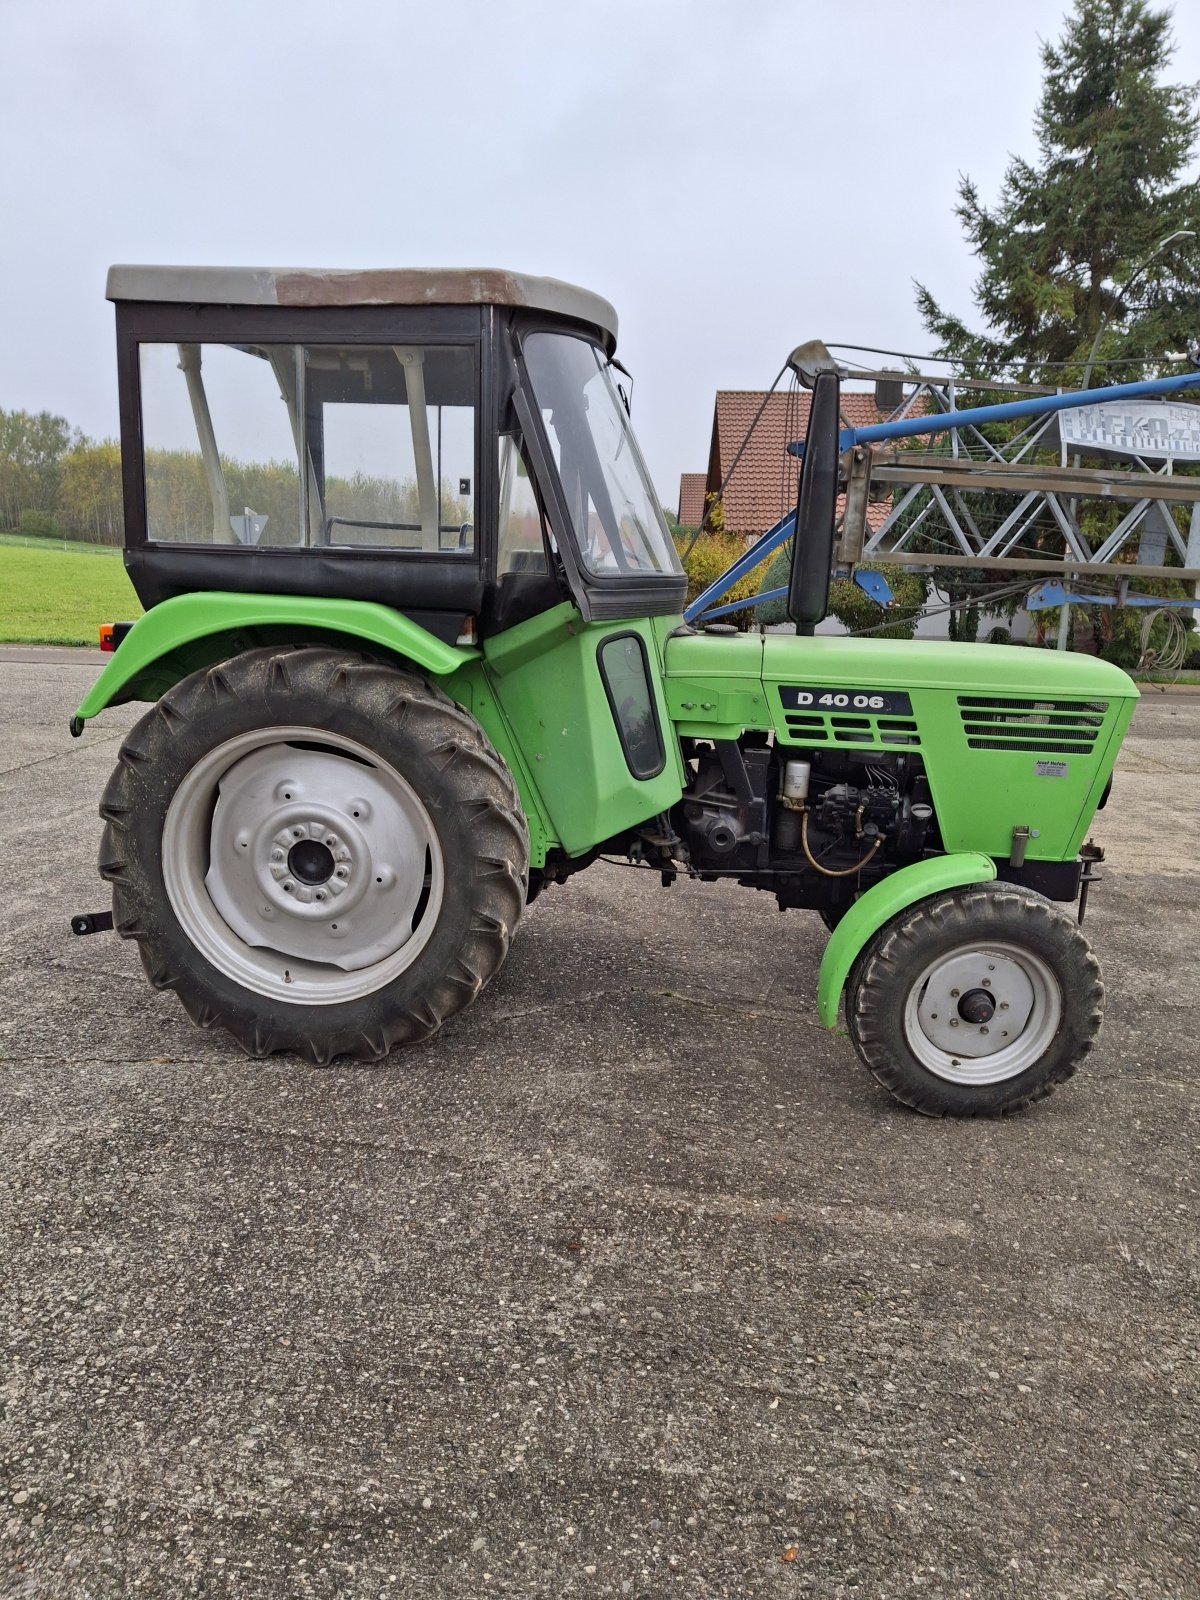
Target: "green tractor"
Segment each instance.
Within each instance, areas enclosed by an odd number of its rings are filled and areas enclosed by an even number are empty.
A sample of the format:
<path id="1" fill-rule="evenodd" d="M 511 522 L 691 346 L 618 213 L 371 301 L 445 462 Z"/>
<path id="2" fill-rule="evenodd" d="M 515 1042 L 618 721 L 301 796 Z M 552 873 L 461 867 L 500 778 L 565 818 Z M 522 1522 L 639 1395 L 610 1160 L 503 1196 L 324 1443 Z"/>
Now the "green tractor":
<path id="1" fill-rule="evenodd" d="M 429 1036 L 472 1002 L 500 967 L 527 904 L 606 854 L 645 864 L 649 881 L 730 879 L 822 916 L 832 931 L 819 971 L 819 1015 L 832 1028 L 843 996 L 850 1038 L 863 1061 L 899 1100 L 929 1115 L 998 1115 L 1038 1099 L 1070 1075 L 1098 1038 L 1103 994 L 1100 970 L 1072 909 L 1091 873 L 1082 847 L 1138 696 L 1127 675 L 1096 660 L 1029 650 L 812 636 L 827 603 L 839 468 L 837 368 L 816 344 L 797 365 L 815 393 L 802 467 L 789 607 L 797 633 L 746 634 L 684 621 L 685 579 L 630 426 L 615 361 L 616 316 L 605 300 L 557 281 L 488 270 L 313 272 L 118 266 L 108 280 L 116 310 L 128 571 L 147 613 L 109 631 L 113 655 L 72 721 L 72 732 L 113 703 L 146 701 L 103 796 L 100 873 L 112 886 L 112 912 L 77 917 L 78 932 L 108 926 L 137 943 L 151 984 L 175 990 L 196 1023 L 225 1028 L 247 1052 L 376 1058 Z"/>

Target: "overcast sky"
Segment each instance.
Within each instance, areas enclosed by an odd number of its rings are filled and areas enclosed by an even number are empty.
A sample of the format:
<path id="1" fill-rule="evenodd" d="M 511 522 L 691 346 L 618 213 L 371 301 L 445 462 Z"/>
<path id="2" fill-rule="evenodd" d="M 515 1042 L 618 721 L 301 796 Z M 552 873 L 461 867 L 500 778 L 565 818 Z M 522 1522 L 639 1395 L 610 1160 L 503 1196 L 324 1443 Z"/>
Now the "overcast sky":
<path id="1" fill-rule="evenodd" d="M 793 345 L 812 336 L 921 352 L 929 347 L 913 308 L 914 276 L 955 309 L 968 312 L 974 268 L 951 212 L 957 173 L 968 172 L 992 200 L 1010 152 L 1032 153 L 1040 36 L 1057 37 L 1066 7 L 1055 0 L 962 0 L 917 6 L 862 0 L 852 7 L 807 0 L 508 0 L 240 0 L 0 0 L 3 126 L 0 162 L 0 407 L 58 411 L 93 436 L 117 432 L 111 308 L 104 299 L 105 270 L 112 261 L 315 266 L 496 265 L 565 278 L 603 293 L 620 312 L 620 356 L 635 374 L 634 420 L 664 504 L 675 504 L 680 471 L 705 469 L 715 389 L 767 387 Z M 1200 4 L 1176 7 L 1174 80 L 1200 80 Z"/>

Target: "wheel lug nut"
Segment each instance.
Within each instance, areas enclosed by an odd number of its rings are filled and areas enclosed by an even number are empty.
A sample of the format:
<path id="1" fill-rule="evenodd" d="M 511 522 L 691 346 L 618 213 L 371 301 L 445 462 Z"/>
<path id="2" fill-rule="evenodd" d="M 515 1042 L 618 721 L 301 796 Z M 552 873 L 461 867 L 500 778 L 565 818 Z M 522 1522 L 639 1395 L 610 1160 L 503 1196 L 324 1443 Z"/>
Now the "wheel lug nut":
<path id="1" fill-rule="evenodd" d="M 989 1028 L 985 1025 L 980 1027 L 980 1034 L 989 1034 Z"/>
<path id="2" fill-rule="evenodd" d="M 957 998 L 960 993 L 960 989 L 955 988 L 950 991 L 952 998 Z"/>
<path id="3" fill-rule="evenodd" d="M 950 1027 L 957 1027 L 959 1023 L 957 1018 L 950 1018 Z"/>

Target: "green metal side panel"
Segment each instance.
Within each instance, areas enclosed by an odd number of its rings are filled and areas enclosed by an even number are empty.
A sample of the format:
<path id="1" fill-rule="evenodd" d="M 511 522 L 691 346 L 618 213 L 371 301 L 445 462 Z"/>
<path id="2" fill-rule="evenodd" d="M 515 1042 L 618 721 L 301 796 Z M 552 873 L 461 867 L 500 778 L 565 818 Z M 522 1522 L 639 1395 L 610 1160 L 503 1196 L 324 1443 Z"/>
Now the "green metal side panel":
<path id="1" fill-rule="evenodd" d="M 854 903 L 832 934 L 824 952 L 818 979 L 818 1008 L 822 1023 L 828 1028 L 835 1026 L 841 994 L 853 963 L 869 939 L 887 922 L 914 903 L 949 890 L 996 879 L 995 863 L 982 854 L 971 852 L 933 858 L 905 867 L 874 885 Z"/>
<path id="2" fill-rule="evenodd" d="M 745 728 L 770 728 L 770 714 L 762 680 L 764 638 L 757 634 L 730 636 L 698 634 L 669 638 L 665 651 L 665 688 L 670 715 L 682 737 L 736 739 Z"/>
<path id="3" fill-rule="evenodd" d="M 374 603 L 332 599 L 211 592 L 198 592 L 162 602 L 140 618 L 118 648 L 78 709 L 77 718 L 84 722 L 118 699 L 133 679 L 171 651 L 210 635 L 282 625 L 325 632 L 339 632 L 397 653 L 439 678 L 462 668 L 480 653 L 447 645 L 390 607 Z"/>
<path id="4" fill-rule="evenodd" d="M 490 742 L 507 766 L 518 789 L 530 836 L 530 867 L 537 868 L 544 866 L 548 850 L 561 843 L 521 748 L 495 693 L 480 659 L 471 662 L 441 682 L 440 687 L 479 722 Z"/>
<path id="5" fill-rule="evenodd" d="M 1069 860 L 1075 855 L 1110 773 L 1138 697 L 1137 688 L 1122 670 L 1091 657 L 1033 649 L 926 642 L 768 636 L 765 642 L 763 677 L 776 738 L 781 742 L 851 755 L 911 750 L 923 759 L 946 852 L 977 850 L 1001 859 L 1009 856 L 1015 827 L 1030 829 L 1029 860 Z M 850 698 L 851 704 L 789 708 L 780 691 L 794 687 L 825 691 L 821 700 Z M 871 691 L 907 694 L 910 708 L 878 713 L 854 702 L 870 699 Z"/>
<path id="6" fill-rule="evenodd" d="M 1016 826 L 1030 829 L 1029 860 L 1069 860 L 1076 854 L 1110 776 L 1139 691 L 1122 670 L 1093 658 L 1027 648 L 785 635 L 728 637 L 701 634 L 668 640 L 665 687 L 670 713 L 681 737 L 736 739 L 747 728 L 769 730 L 779 744 L 870 759 L 873 753 L 918 754 L 929 779 L 944 847 L 949 853 L 974 849 L 1006 859 Z M 997 720 L 995 740 L 981 740 L 961 699 L 997 702 L 985 712 Z M 807 707 L 803 715 L 785 701 L 783 690 L 811 690 L 832 703 Z M 903 710 L 874 711 L 868 704 L 873 694 L 907 696 Z M 1037 731 L 1020 728 L 1021 703 L 1043 723 Z M 1079 739 L 1076 715 L 1088 720 L 1087 738 Z"/>
<path id="7" fill-rule="evenodd" d="M 568 854 L 577 854 L 671 807 L 682 795 L 685 774 L 665 702 L 659 665 L 659 644 L 653 619 L 588 624 L 566 603 L 484 642 L 486 681 L 520 749 L 520 762 L 536 788 L 557 837 Z M 630 773 L 600 673 L 596 650 L 605 639 L 622 634 L 637 634 L 646 648 L 650 685 L 665 748 L 665 764 L 660 774 L 640 781 Z"/>
<path id="8" fill-rule="evenodd" d="M 1109 740 L 1095 768 L 1093 780 L 1085 795 L 1064 853 L 1064 859 L 1075 856 L 1089 831 L 1097 808 L 1103 796 L 1105 788 L 1113 772 L 1125 734 L 1136 710 L 1137 699 L 1131 698 L 1119 703 L 1114 717 L 1110 719 Z M 1039 852 L 1035 849 L 1032 853 L 1037 858 Z"/>

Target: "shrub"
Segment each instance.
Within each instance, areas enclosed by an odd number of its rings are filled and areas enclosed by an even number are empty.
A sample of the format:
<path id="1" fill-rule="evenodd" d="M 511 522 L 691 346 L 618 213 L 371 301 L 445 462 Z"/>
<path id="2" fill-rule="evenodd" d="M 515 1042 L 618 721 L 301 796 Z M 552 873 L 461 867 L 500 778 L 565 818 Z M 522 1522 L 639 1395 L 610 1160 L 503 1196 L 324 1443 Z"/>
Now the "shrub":
<path id="1" fill-rule="evenodd" d="M 42 510 L 26 509 L 20 512 L 18 522 L 18 530 L 24 534 L 39 536 L 52 536 L 58 533 L 58 526 L 52 514 Z"/>
<path id="2" fill-rule="evenodd" d="M 1112 608 L 1110 619 L 1104 619 L 1110 624 L 1105 630 L 1109 635 L 1099 651 L 1101 658 L 1128 670 L 1136 668 L 1141 658 L 1141 631 L 1144 615 L 1134 608 Z"/>
<path id="3" fill-rule="evenodd" d="M 788 584 L 791 564 L 792 546 L 790 540 L 777 553 L 768 565 L 762 577 L 758 592 L 763 593 Z M 786 596 L 762 603 L 755 608 L 756 621 L 765 626 L 787 623 Z"/>
<path id="4" fill-rule="evenodd" d="M 912 639 L 928 592 L 928 577 L 907 567 L 872 563 L 866 570 L 877 572 L 887 583 L 894 597 L 894 606 L 884 611 L 850 579 L 835 580 L 830 589 L 830 612 L 852 633 L 878 628 L 875 637 L 895 639 Z M 886 620 L 887 627 L 877 627 Z"/>
<path id="5" fill-rule="evenodd" d="M 879 628 L 873 636 L 887 638 L 911 638 L 915 631 L 917 619 L 926 598 L 928 579 L 908 568 L 873 562 L 865 570 L 876 572 L 886 580 L 895 598 L 895 605 L 885 612 L 850 579 L 835 580 L 830 587 L 829 614 L 835 617 L 852 633 Z M 791 543 L 783 547 L 769 565 L 760 587 L 760 592 L 787 585 L 791 562 Z M 761 624 L 770 625 L 787 621 L 786 598 L 780 598 L 755 607 L 755 616 Z M 887 619 L 887 627 L 877 627 Z"/>
<path id="6" fill-rule="evenodd" d="M 688 578 L 687 602 L 691 602 L 737 560 L 745 551 L 744 541 L 736 535 L 708 532 L 701 536 L 689 555 L 684 555 L 692 535 L 679 532 L 674 539 Z M 758 591 L 758 573 L 754 572 L 741 580 L 717 603 L 728 603 L 753 597 Z M 755 625 L 754 608 L 748 608 L 718 620 L 731 623 L 745 631 Z"/>

